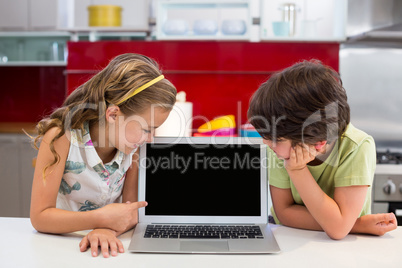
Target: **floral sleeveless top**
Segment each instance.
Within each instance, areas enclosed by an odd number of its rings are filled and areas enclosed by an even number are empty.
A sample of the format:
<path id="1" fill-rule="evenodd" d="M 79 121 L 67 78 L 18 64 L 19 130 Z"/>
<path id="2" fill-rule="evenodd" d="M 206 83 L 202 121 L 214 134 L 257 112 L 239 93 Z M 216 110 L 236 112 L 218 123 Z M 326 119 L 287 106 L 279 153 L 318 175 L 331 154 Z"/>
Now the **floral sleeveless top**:
<path id="1" fill-rule="evenodd" d="M 134 150 L 129 156 L 118 150 L 113 159 L 108 163 L 103 163 L 95 149 L 90 136 L 88 123 L 84 123 L 84 131 L 73 129 L 70 130 L 71 135 L 69 152 L 59 190 L 56 207 L 62 209 L 72 211 L 84 211 L 93 210 L 104 206 L 108 204 L 121 201 L 121 195 L 126 173 L 132 162 L 132 157 Z"/>

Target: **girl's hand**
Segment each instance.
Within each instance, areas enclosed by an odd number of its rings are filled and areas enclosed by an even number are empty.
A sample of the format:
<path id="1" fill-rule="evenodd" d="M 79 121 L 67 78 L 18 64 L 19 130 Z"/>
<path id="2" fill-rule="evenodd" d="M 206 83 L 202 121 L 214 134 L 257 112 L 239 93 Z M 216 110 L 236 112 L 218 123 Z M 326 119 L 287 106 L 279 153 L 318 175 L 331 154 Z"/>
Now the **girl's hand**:
<path id="1" fill-rule="evenodd" d="M 126 231 L 130 229 L 135 226 L 138 222 L 138 209 L 147 206 L 147 202 L 142 201 L 140 202 L 114 203 L 103 207 L 95 211 L 99 215 L 100 219 L 100 228 L 105 228 L 113 230 L 121 233 Z"/>
<path id="2" fill-rule="evenodd" d="M 95 258 L 98 254 L 98 249 L 100 246 L 102 254 L 104 258 L 109 258 L 109 249 L 112 256 L 116 256 L 120 253 L 124 253 L 124 248 L 122 243 L 116 236 L 116 232 L 112 230 L 106 229 L 95 229 L 86 235 L 79 244 L 81 252 L 85 252 L 90 246 L 91 250 L 91 255 Z"/>
<path id="3" fill-rule="evenodd" d="M 358 218 L 351 232 L 354 233 L 362 233 L 376 235 L 381 236 L 388 232 L 393 230 L 397 228 L 397 219 L 393 213 L 383 213 L 379 214 L 370 214 L 362 216 Z"/>
<path id="4" fill-rule="evenodd" d="M 303 144 L 301 145 L 297 145 L 293 148 L 294 147 L 291 148 L 290 155 L 289 159 L 285 159 L 284 164 L 287 171 L 295 171 L 304 169 L 307 165 L 307 163 L 308 163 L 314 160 L 318 153 L 314 145 L 307 145 Z"/>

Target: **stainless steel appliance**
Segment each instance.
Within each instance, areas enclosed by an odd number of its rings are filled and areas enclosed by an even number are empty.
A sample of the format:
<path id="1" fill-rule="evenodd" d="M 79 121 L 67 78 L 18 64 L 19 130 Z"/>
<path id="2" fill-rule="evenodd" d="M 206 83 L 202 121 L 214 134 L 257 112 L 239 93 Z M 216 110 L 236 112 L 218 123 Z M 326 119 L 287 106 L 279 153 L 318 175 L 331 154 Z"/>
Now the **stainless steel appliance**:
<path id="1" fill-rule="evenodd" d="M 379 164 L 378 162 L 373 184 L 373 195 L 372 212 L 373 214 L 377 213 L 392 212 L 396 215 L 398 221 L 398 225 L 402 227 L 402 153 L 397 152 L 393 153 L 389 152 L 378 153 L 378 161 L 383 161 Z"/>
<path id="2" fill-rule="evenodd" d="M 402 50 L 402 1 L 396 0 L 386 0 L 382 1 L 370 0 L 354 0 L 348 2 L 347 34 L 349 40 L 341 45 L 340 56 L 340 72 L 351 109 L 351 121 L 358 128 L 363 130 L 374 137 L 377 149 L 377 166 L 373 184 L 372 213 L 394 212 L 398 219 L 398 224 L 402 226 L 402 116 Z"/>
<path id="3" fill-rule="evenodd" d="M 348 94 L 348 99 L 351 109 L 351 122 L 356 126 L 374 137 L 377 149 L 377 166 L 373 184 L 372 213 L 394 212 L 398 220 L 398 225 L 402 225 L 402 118 L 399 114 L 402 114 L 402 45 L 392 44 L 359 42 L 358 44 L 343 44 L 340 53 L 340 71 L 344 86 Z"/>

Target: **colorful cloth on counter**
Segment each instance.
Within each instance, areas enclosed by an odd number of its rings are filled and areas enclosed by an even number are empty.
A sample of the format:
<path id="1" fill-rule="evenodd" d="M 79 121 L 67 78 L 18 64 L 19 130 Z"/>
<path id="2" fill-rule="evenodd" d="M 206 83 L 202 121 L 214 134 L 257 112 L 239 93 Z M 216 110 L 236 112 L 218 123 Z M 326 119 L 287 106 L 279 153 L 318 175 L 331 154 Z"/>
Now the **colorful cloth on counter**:
<path id="1" fill-rule="evenodd" d="M 103 163 L 96 151 L 91 139 L 89 131 L 89 126 L 85 122 L 83 131 L 79 129 L 71 129 L 70 148 L 59 190 L 56 207 L 62 209 L 72 211 L 84 211 L 93 210 L 115 202 L 119 202 L 121 195 L 126 173 L 132 162 L 133 151 L 130 155 L 126 155 L 119 150 L 109 163 Z"/>
<path id="2" fill-rule="evenodd" d="M 317 166 L 307 166 L 319 186 L 329 197 L 334 198 L 334 192 L 336 187 L 341 187 L 363 185 L 369 186 L 366 197 L 360 216 L 371 213 L 371 201 L 372 185 L 376 164 L 376 150 L 373 138 L 364 132 L 356 128 L 351 124 L 349 124 L 343 136 L 336 143 L 331 153 L 324 163 Z M 270 161 L 269 166 L 269 184 L 276 187 L 284 189 L 291 189 L 293 198 L 296 204 L 304 205 L 303 201 L 289 177 L 282 160 L 278 159 L 272 150 L 268 148 L 268 153 Z M 272 206 L 271 211 L 276 223 L 280 223 Z"/>

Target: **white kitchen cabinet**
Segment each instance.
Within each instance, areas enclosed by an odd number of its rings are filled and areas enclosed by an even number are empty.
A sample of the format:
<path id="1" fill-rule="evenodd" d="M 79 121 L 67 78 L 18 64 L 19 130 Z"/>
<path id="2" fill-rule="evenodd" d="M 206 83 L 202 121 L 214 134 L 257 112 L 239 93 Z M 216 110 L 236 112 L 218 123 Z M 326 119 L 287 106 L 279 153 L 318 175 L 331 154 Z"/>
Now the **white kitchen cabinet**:
<path id="1" fill-rule="evenodd" d="M 0 0 L 0 30 L 24 30 L 28 29 L 28 13 L 29 15 L 28 6 L 29 8 L 28 0 Z"/>
<path id="2" fill-rule="evenodd" d="M 156 28 L 156 39 L 173 40 L 250 40 L 250 35 L 252 22 L 251 13 L 251 0 L 164 0 L 159 0 L 157 3 Z"/>
<path id="3" fill-rule="evenodd" d="M 29 217 L 31 190 L 34 169 L 32 165 L 32 159 L 36 156 L 37 152 L 30 144 L 27 136 L 23 134 L 0 134 L 0 168 L 1 172 L 0 179 L 1 184 L 0 193 L 0 217 Z"/>
<path id="4" fill-rule="evenodd" d="M 7 31 L 18 31 L 42 29 L 56 29 L 58 21 L 58 1 L 56 0 L 0 0 L 0 29 Z"/>
<path id="5" fill-rule="evenodd" d="M 149 31 L 150 1 L 151 0 L 137 0 L 133 1 L 121 0 L 65 0 L 59 3 L 59 10 L 58 14 L 59 18 L 59 25 L 58 27 L 64 30 L 79 31 L 122 31 Z M 89 19 L 88 6 L 90 5 L 116 5 L 122 7 L 122 23 L 121 27 L 89 27 Z"/>
<path id="6" fill-rule="evenodd" d="M 29 15 L 30 21 L 30 29 L 35 30 L 44 30 L 48 29 L 53 30 L 57 28 L 58 24 L 58 0 L 30 0 L 29 12 L 30 16 Z"/>
<path id="7" fill-rule="evenodd" d="M 0 30 L 11 31 L 36 30 L 57 30 L 61 29 L 66 30 L 111 30 L 120 31 L 124 30 L 137 31 L 149 31 L 150 0 L 137 0 L 133 1 L 121 0 L 11 0 L 0 0 Z M 122 27 L 88 27 L 88 5 L 117 5 L 122 7 Z"/>
<path id="8" fill-rule="evenodd" d="M 56 0 L 0 0 L 0 30 L 13 31 L 45 29 L 56 29 L 58 24 L 58 1 Z"/>

